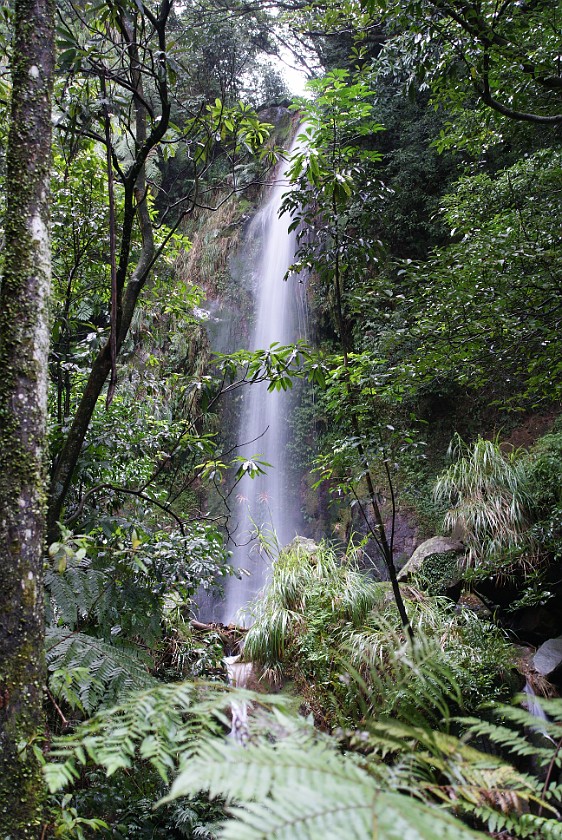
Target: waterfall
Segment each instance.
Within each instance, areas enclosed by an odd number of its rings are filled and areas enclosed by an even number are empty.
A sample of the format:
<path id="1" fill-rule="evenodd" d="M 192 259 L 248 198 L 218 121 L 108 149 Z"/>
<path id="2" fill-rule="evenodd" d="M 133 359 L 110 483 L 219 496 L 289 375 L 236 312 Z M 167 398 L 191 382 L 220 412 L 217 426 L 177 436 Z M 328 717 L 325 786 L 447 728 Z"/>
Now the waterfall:
<path id="1" fill-rule="evenodd" d="M 268 561 L 255 540 L 256 527 L 270 540 L 274 533 L 279 546 L 283 546 L 302 530 L 299 487 L 292 482 L 287 454 L 289 417 L 294 401 L 292 391 L 267 391 L 267 383 L 248 385 L 243 396 L 238 430 L 239 454 L 246 458 L 255 456 L 271 465 L 266 474 L 253 479 L 246 477 L 236 486 L 232 505 L 235 523 L 232 565 L 243 570 L 241 579 L 231 578 L 227 581 L 221 621 L 228 623 L 259 593 L 267 579 Z M 278 218 L 284 193 L 289 189 L 284 163 L 265 202 L 250 225 L 242 257 L 242 264 L 251 276 L 255 292 L 255 316 L 250 345 L 251 350 L 266 349 L 275 342 L 285 345 L 306 337 L 306 306 L 303 282 L 294 276 L 284 281 L 285 274 L 295 258 L 296 232 L 288 233 L 289 215 Z"/>
<path id="2" fill-rule="evenodd" d="M 522 692 L 527 696 L 524 704 L 530 713 L 539 720 L 546 721 L 548 718 L 542 707 L 538 701 L 534 690 L 531 684 L 527 678 Z"/>

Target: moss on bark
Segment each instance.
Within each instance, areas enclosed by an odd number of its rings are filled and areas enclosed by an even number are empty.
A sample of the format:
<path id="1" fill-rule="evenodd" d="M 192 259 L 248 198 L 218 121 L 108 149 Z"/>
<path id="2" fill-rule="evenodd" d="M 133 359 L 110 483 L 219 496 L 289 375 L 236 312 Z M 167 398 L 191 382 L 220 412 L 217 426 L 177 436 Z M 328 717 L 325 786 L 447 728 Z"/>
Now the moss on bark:
<path id="1" fill-rule="evenodd" d="M 43 731 L 42 704 L 44 677 L 44 633 L 42 571 L 45 492 L 44 454 L 45 450 L 48 337 L 48 306 L 50 290 L 50 251 L 48 229 L 48 194 L 50 159 L 51 103 L 54 57 L 54 5 L 52 0 L 16 0 L 12 77 L 13 86 L 10 129 L 7 154 L 7 204 L 4 271 L 0 286 L 0 566 L 3 575 L 0 590 L 0 836 L 6 839 L 41 837 L 43 789 L 40 765 L 30 746 Z"/>

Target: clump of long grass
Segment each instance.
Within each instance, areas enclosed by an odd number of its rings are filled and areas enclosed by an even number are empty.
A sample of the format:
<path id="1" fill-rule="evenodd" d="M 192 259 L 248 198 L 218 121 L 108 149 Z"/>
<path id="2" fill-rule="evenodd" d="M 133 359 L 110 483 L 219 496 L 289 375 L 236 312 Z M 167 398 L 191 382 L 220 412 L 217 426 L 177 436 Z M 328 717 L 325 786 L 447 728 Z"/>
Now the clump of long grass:
<path id="1" fill-rule="evenodd" d="M 471 447 L 456 434 L 448 451 L 454 462 L 437 479 L 434 490 L 436 500 L 450 505 L 443 521 L 445 528 L 461 535 L 467 546 L 467 565 L 489 568 L 499 564 L 505 566 L 515 564 L 530 568 L 536 564 L 537 554 L 531 539 L 530 499 L 527 479 L 528 453 L 524 450 L 503 451 L 497 438 L 492 441 L 479 438 Z"/>
<path id="2" fill-rule="evenodd" d="M 349 623 L 353 627 L 360 627 L 376 603 L 381 601 L 381 587 L 357 570 L 351 556 L 340 558 L 328 545 L 321 545 L 314 554 L 298 548 L 281 554 L 273 566 L 272 579 L 265 593 L 254 608 L 255 620 L 246 637 L 243 656 L 262 667 L 269 678 L 279 679 L 283 676 L 291 643 L 306 631 L 313 613 L 320 611 L 325 614 L 325 627 Z"/>

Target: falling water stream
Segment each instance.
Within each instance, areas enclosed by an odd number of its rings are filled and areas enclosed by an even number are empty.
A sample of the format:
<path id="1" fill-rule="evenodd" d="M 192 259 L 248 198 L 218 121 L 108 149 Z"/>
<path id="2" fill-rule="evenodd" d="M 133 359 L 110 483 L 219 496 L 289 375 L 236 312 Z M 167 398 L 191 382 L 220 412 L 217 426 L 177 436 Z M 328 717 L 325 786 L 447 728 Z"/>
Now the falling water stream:
<path id="1" fill-rule="evenodd" d="M 294 402 L 292 391 L 268 391 L 266 382 L 248 386 L 243 396 L 238 430 L 239 454 L 247 459 L 255 457 L 270 464 L 265 474 L 254 478 L 244 477 L 235 488 L 234 512 L 236 521 L 232 562 L 235 568 L 244 569 L 240 578 L 230 578 L 227 583 L 221 618 L 224 623 L 246 620 L 239 614 L 258 594 L 266 582 L 269 568 L 267 559 L 255 538 L 257 530 L 268 540 L 283 546 L 302 530 L 299 490 L 291 476 L 287 447 L 289 440 L 289 418 Z M 250 346 L 250 350 L 267 349 L 275 342 L 285 345 L 306 337 L 306 305 L 303 283 L 296 277 L 283 278 L 295 258 L 296 232 L 288 233 L 289 215 L 279 216 L 283 195 L 288 190 L 287 167 L 284 163 L 265 202 L 250 225 L 242 258 L 244 269 L 251 275 L 255 293 L 255 317 Z"/>

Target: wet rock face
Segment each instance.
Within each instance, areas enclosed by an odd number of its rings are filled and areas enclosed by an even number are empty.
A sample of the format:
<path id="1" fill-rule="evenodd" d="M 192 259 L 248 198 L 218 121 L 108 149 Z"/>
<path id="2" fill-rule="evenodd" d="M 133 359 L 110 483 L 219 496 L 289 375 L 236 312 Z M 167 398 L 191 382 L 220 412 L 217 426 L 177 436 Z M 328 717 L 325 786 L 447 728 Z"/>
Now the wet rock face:
<path id="1" fill-rule="evenodd" d="M 419 528 L 414 516 L 410 513 L 397 510 L 394 525 L 393 555 L 396 568 L 402 567 L 414 550 L 419 540 Z M 373 539 L 369 539 L 364 548 L 365 562 L 364 567 L 379 580 L 386 582 L 389 578 L 383 558 L 378 547 Z M 369 530 L 362 516 L 354 506 L 351 521 L 346 538 L 348 538 L 353 534 L 356 544 L 361 537 L 369 536 Z M 372 528 L 376 527 L 373 521 L 369 502 L 364 502 L 364 509 Z M 385 515 L 385 526 L 388 536 L 390 536 L 391 523 Z"/>
<path id="2" fill-rule="evenodd" d="M 411 514 L 405 513 L 398 511 L 396 516 L 394 540 L 394 547 L 395 561 L 398 567 L 403 565 L 406 559 L 411 556 L 418 542 L 419 536 L 419 528 L 414 518 Z"/>
<path id="3" fill-rule="evenodd" d="M 507 622 L 509 627 L 516 636 L 536 646 L 560 633 L 561 627 L 560 619 L 562 606 L 559 593 L 556 598 L 550 600 L 544 605 L 532 606 L 516 611 L 511 617 L 511 621 Z"/>
<path id="4" fill-rule="evenodd" d="M 562 563 L 556 562 L 547 567 L 539 581 L 542 595 L 540 603 L 525 604 L 525 596 L 529 589 L 529 582 L 523 569 L 512 575 L 491 577 L 479 580 L 474 585 L 475 590 L 489 605 L 493 605 L 496 616 L 514 637 L 535 647 L 562 636 Z M 523 602 L 519 605 L 521 598 Z"/>
<path id="5" fill-rule="evenodd" d="M 551 676 L 562 667 L 562 636 L 558 636 L 543 643 L 537 650 L 533 658 L 533 665 L 537 672 L 546 677 Z"/>

